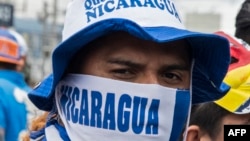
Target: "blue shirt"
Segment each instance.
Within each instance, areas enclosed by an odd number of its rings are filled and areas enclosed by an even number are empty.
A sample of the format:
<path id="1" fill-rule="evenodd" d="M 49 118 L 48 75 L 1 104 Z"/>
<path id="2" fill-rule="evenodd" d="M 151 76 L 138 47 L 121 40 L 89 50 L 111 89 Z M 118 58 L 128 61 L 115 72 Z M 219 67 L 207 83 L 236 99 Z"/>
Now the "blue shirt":
<path id="1" fill-rule="evenodd" d="M 17 141 L 19 136 L 20 132 L 27 129 L 27 111 L 26 107 L 25 102 L 27 99 L 27 94 L 31 89 L 26 83 L 22 74 L 18 72 L 14 71 L 4 70 L 0 70 L 0 128 L 3 128 L 5 132 L 5 141 Z"/>

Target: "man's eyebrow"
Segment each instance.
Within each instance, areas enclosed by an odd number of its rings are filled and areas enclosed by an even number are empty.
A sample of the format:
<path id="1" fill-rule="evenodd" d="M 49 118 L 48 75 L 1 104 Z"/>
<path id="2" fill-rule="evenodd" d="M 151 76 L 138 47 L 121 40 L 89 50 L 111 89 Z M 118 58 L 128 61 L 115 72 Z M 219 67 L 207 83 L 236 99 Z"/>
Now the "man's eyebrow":
<path id="1" fill-rule="evenodd" d="M 118 58 L 112 58 L 107 61 L 107 62 L 112 64 L 116 64 L 132 67 L 138 68 L 142 68 L 146 65 L 145 64 L 139 63 L 129 60 Z M 175 64 L 169 64 L 169 65 L 167 64 L 160 69 L 166 71 L 177 70 L 190 70 L 190 66 L 186 64 L 180 64 L 182 63 L 178 64 L 177 63 Z"/>
<path id="2" fill-rule="evenodd" d="M 167 65 L 162 68 L 162 70 L 166 71 L 177 70 L 190 70 L 190 66 L 186 64 L 180 64 L 182 63 L 178 64 L 173 64 Z"/>
<path id="3" fill-rule="evenodd" d="M 120 58 L 109 58 L 111 59 L 107 60 L 108 63 L 121 65 L 125 66 L 141 68 L 144 66 L 143 64 L 139 63 L 133 61 Z"/>

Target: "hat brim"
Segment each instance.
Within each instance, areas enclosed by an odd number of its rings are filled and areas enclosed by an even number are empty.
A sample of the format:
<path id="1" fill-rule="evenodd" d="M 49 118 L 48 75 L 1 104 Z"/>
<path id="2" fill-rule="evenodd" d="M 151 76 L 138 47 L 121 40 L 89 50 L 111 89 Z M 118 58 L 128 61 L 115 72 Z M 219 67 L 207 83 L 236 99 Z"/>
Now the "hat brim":
<path id="1" fill-rule="evenodd" d="M 0 56 L 0 62 L 3 62 L 13 64 L 20 65 L 22 63 L 20 58 L 19 61 L 18 59 L 14 58 L 13 59 L 9 57 L 7 58 L 8 57 L 4 57 Z"/>
<path id="2" fill-rule="evenodd" d="M 248 92 L 250 91 L 248 90 L 239 90 L 232 88 L 231 88 L 225 96 L 220 99 L 214 102 L 218 105 L 228 111 L 232 113 L 239 114 L 249 114 L 250 112 L 250 97 Z"/>
<path id="3" fill-rule="evenodd" d="M 54 50 L 52 58 L 53 60 L 53 74 L 46 78 L 42 83 L 29 93 L 29 97 L 37 107 L 43 110 L 50 110 L 52 106 L 54 90 L 56 86 L 62 77 L 67 66 L 74 55 L 78 51 L 85 45 L 99 37 L 114 31 L 124 31 L 139 38 L 160 43 L 173 41 L 183 39 L 187 40 L 192 48 L 192 54 L 195 61 L 192 77 L 193 90 L 193 103 L 198 103 L 215 100 L 220 98 L 225 95 L 219 88 L 222 81 L 227 71 L 230 60 L 229 45 L 228 41 L 223 37 L 213 34 L 205 34 L 197 32 L 192 32 L 187 30 L 170 27 L 142 27 L 131 21 L 124 19 L 109 19 L 107 20 L 103 20 L 81 30 L 63 42 Z"/>

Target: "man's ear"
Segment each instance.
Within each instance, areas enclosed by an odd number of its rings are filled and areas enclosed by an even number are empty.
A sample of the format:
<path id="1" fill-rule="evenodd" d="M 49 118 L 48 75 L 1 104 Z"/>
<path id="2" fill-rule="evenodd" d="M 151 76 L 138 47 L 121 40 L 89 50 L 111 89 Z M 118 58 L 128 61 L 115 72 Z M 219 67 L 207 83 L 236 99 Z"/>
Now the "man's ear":
<path id="1" fill-rule="evenodd" d="M 187 134 L 186 132 L 187 136 L 186 134 L 186 140 L 184 141 L 200 141 L 201 139 L 201 137 L 202 133 L 200 128 L 198 127 L 200 126 L 194 125 L 190 125 L 187 129 Z"/>

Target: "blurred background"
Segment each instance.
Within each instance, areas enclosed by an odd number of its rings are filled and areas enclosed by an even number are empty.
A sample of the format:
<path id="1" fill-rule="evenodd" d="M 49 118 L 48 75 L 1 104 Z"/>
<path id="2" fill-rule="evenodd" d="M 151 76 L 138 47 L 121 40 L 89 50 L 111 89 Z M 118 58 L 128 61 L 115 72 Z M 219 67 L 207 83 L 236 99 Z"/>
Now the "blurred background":
<path id="1" fill-rule="evenodd" d="M 18 32 L 24 36 L 29 48 L 28 60 L 29 68 L 27 73 L 30 85 L 37 83 L 50 73 L 51 73 L 51 53 L 53 50 L 61 40 L 61 34 L 67 3 L 71 0 L 0 0 L 0 25 L 8 26 L 15 29 Z M 234 35 L 235 27 L 235 18 L 244 0 L 174 0 L 177 5 L 177 8 L 185 26 L 189 29 L 197 31 L 212 33 L 219 30 L 223 30 L 229 34 Z"/>

